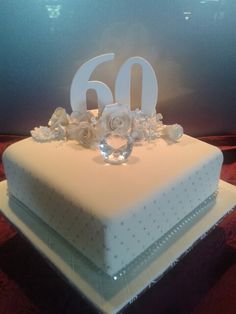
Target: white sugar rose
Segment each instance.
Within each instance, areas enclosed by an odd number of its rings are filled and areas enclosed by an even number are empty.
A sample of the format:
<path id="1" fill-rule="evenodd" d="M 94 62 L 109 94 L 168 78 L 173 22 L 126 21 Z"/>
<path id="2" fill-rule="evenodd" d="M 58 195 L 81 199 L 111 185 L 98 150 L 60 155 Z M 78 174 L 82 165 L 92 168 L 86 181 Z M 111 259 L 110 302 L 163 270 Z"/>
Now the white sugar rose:
<path id="1" fill-rule="evenodd" d="M 113 132 L 121 134 L 125 134 L 128 133 L 129 129 L 130 129 L 132 120 L 131 115 L 126 105 L 116 104 L 111 104 L 113 105 L 108 105 L 105 107 L 100 119 L 101 125 L 104 130 L 108 133 Z"/>
<path id="2" fill-rule="evenodd" d="M 86 122 L 91 122 L 91 121 L 94 117 L 94 115 L 89 111 L 84 112 L 82 113 L 75 111 L 73 111 L 70 116 L 70 122 L 73 123 L 77 123 L 85 121 Z"/>
<path id="3" fill-rule="evenodd" d="M 68 116 L 65 109 L 60 107 L 58 107 L 54 112 L 51 118 L 48 123 L 49 126 L 53 129 L 57 128 L 59 125 L 64 126 L 68 125 L 69 121 Z"/>
<path id="4" fill-rule="evenodd" d="M 79 124 L 77 123 L 71 123 L 67 126 L 66 131 L 67 133 L 66 137 L 67 135 L 67 139 L 72 140 L 77 140 L 77 131 L 79 127 Z"/>
<path id="5" fill-rule="evenodd" d="M 77 140 L 80 144 L 86 147 L 89 147 L 93 145 L 96 140 L 96 133 L 95 129 L 92 125 L 87 122 L 84 121 L 78 124 L 71 124 L 67 130 L 67 135 L 69 139 Z"/>
<path id="6" fill-rule="evenodd" d="M 64 140 L 66 137 L 66 127 L 62 126 L 63 125 L 58 125 L 57 127 L 53 129 L 53 134 L 54 132 L 55 139 L 60 140 Z"/>

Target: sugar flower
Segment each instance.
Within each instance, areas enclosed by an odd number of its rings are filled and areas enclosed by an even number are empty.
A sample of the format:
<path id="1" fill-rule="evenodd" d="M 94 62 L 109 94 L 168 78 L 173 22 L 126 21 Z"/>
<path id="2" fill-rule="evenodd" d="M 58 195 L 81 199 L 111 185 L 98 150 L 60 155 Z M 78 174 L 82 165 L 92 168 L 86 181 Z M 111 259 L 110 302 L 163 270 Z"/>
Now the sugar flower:
<path id="1" fill-rule="evenodd" d="M 65 109 L 60 107 L 58 107 L 54 112 L 48 123 L 48 125 L 52 128 L 50 129 L 54 129 L 59 126 L 59 125 L 64 126 L 68 125 L 69 121 L 68 116 Z"/>
<path id="2" fill-rule="evenodd" d="M 107 105 L 104 109 L 100 118 L 100 123 L 105 132 L 108 133 L 114 132 L 120 134 L 127 134 L 130 128 L 131 128 L 131 124 L 132 120 L 130 112 L 128 109 L 126 105 L 124 105 L 116 103 L 116 104 Z"/>

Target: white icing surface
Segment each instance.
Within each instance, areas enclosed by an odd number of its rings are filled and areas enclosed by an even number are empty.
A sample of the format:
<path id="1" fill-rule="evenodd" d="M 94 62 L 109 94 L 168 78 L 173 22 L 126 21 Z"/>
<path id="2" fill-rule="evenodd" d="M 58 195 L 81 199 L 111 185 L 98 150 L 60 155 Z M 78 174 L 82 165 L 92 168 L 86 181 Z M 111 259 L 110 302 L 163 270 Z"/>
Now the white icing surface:
<path id="1" fill-rule="evenodd" d="M 185 135 L 179 143 L 170 144 L 161 139 L 135 147 L 127 164 L 116 166 L 104 163 L 97 150 L 85 149 L 73 142 L 62 142 L 40 143 L 34 141 L 30 138 L 12 145 L 4 153 L 3 160 L 10 193 L 23 203 L 77 248 L 98 266 L 111 275 L 117 272 L 131 261 L 196 207 L 217 189 L 222 161 L 222 154 L 217 148 Z"/>

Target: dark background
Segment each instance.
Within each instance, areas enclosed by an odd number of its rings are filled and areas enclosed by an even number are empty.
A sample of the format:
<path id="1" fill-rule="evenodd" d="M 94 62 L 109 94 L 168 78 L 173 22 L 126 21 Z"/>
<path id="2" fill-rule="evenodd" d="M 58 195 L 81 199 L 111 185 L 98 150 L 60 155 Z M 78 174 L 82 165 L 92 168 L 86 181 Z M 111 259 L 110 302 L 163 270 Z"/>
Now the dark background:
<path id="1" fill-rule="evenodd" d="M 93 78 L 103 81 L 113 88 L 116 72 L 122 62 L 128 57 L 138 55 L 148 59 L 155 69 L 159 84 L 159 99 L 156 111 L 163 113 L 165 123 L 177 122 L 183 125 L 186 133 L 193 135 L 227 134 L 236 132 L 236 94 L 235 90 L 236 68 L 236 0 L 230 0 L 85 0 L 0 0 L 0 133 L 28 134 L 34 126 L 45 125 L 54 109 L 59 106 L 63 106 L 70 112 L 69 92 L 72 79 L 78 67 L 87 60 L 97 55 L 109 52 L 116 52 L 115 62 L 100 67 Z M 137 79 L 133 83 L 133 104 L 138 104 Z M 93 93 L 88 95 L 89 106 L 95 106 Z"/>

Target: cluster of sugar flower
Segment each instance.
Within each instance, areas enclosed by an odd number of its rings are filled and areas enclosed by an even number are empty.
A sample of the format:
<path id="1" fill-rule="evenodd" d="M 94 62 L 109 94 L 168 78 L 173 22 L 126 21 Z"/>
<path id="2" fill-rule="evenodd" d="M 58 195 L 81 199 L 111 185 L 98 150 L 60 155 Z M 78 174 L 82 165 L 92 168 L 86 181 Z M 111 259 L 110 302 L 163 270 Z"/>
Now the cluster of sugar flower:
<path id="1" fill-rule="evenodd" d="M 162 115 L 158 113 L 150 116 L 146 115 L 140 110 L 130 111 L 126 105 L 115 103 L 117 104 L 106 105 L 101 115 L 95 116 L 91 110 L 82 113 L 76 112 L 72 112 L 70 116 L 66 113 L 65 109 L 60 107 L 56 109 L 48 123 L 48 126 L 42 126 L 34 128 L 31 132 L 32 137 L 37 141 L 42 142 L 56 140 L 75 140 L 85 147 L 91 147 L 100 142 L 102 138 L 108 134 L 118 134 L 122 136 L 130 136 L 134 142 L 152 140 L 160 137 L 164 137 L 172 141 L 177 141 L 183 134 L 183 129 L 179 124 L 168 125 L 164 125 L 162 121 Z"/>

